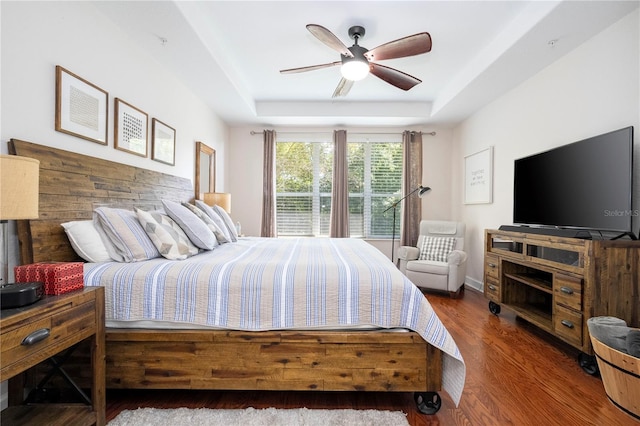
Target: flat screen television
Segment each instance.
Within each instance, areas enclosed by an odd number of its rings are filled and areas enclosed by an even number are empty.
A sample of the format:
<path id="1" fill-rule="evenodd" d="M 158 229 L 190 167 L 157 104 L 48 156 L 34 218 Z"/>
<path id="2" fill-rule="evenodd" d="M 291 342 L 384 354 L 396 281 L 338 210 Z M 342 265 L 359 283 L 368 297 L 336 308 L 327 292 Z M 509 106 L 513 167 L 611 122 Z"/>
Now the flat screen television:
<path id="1" fill-rule="evenodd" d="M 627 233 L 632 236 L 632 218 L 635 214 L 632 209 L 633 161 L 633 126 L 618 130 L 562 146 L 540 153 L 515 160 L 514 175 L 514 198 L 513 219 L 515 224 L 544 227 L 569 228 Z"/>

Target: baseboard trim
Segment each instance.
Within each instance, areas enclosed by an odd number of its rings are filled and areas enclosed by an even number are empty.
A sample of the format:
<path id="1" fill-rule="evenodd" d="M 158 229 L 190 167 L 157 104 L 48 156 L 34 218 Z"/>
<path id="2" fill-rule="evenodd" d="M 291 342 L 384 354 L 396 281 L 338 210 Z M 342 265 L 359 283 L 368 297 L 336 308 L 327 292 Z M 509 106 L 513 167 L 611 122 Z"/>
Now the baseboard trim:
<path id="1" fill-rule="evenodd" d="M 476 290 L 480 292 L 483 292 L 484 286 L 482 281 L 479 281 L 472 278 L 466 275 L 465 280 L 465 285 Z"/>

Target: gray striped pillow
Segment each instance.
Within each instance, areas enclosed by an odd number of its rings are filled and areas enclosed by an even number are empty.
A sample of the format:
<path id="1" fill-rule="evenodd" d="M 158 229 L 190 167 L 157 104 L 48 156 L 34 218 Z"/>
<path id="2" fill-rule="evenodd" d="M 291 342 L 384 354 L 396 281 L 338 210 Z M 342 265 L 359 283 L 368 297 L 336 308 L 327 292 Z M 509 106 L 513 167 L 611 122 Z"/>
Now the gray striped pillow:
<path id="1" fill-rule="evenodd" d="M 105 207 L 95 209 L 98 221 L 113 246 L 124 262 L 136 262 L 150 259 L 160 257 L 160 253 L 150 239 L 139 221 L 135 212 L 129 210 Z"/>

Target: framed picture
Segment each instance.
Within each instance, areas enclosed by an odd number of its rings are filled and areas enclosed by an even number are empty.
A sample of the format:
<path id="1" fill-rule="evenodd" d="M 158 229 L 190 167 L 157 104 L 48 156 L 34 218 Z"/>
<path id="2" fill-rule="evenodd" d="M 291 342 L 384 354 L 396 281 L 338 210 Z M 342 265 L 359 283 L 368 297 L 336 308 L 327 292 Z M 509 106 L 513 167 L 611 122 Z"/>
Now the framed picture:
<path id="1" fill-rule="evenodd" d="M 55 130 L 82 138 L 103 145 L 107 145 L 108 101 L 108 93 L 97 86 L 83 79 L 60 66 L 56 66 L 56 95 L 55 118 Z"/>
<path id="2" fill-rule="evenodd" d="M 114 148 L 147 158 L 148 130 L 148 115 L 141 110 L 129 104 L 116 97 L 114 110 L 115 120 L 115 126 Z"/>
<path id="3" fill-rule="evenodd" d="M 170 165 L 175 165 L 175 152 L 176 130 L 157 119 L 153 117 L 152 122 L 152 159 Z"/>
<path id="4" fill-rule="evenodd" d="M 485 204 L 492 203 L 493 153 L 493 148 L 492 146 L 476 153 L 465 157 L 465 204 Z"/>

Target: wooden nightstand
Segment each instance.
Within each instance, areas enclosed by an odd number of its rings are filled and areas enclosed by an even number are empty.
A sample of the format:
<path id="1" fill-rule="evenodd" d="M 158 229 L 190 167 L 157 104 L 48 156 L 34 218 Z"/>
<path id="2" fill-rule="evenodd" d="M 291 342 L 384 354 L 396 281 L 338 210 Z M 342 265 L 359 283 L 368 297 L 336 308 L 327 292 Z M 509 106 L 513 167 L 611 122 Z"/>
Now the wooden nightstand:
<path id="1" fill-rule="evenodd" d="M 1 424 L 26 424 L 105 425 L 105 346 L 104 287 L 89 287 L 82 290 L 56 296 L 44 296 L 40 301 L 25 307 L 0 311 L 0 342 L 1 358 L 0 381 L 10 380 L 9 407 L 1 412 Z M 46 404 L 18 405 L 22 400 L 21 386 L 23 382 L 21 373 L 43 361 L 69 348 L 88 338 L 91 347 L 92 375 L 91 405 L 81 404 Z M 25 339 L 29 335 L 35 342 L 29 344 Z"/>

